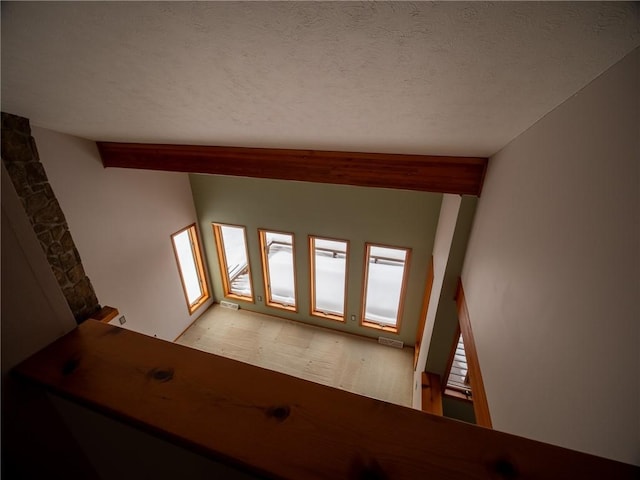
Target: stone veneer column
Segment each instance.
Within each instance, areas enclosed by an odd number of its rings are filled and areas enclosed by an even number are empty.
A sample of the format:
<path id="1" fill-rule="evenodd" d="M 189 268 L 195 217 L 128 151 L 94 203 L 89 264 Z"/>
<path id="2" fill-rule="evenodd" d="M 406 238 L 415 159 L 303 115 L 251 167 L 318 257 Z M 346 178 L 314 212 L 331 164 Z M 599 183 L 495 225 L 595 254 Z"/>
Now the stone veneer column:
<path id="1" fill-rule="evenodd" d="M 90 281 L 86 275 L 63 213 L 50 185 L 44 167 L 40 161 L 35 142 L 32 136 L 28 119 L 2 112 L 2 127 L 1 156 L 39 241 L 47 257 L 51 267 L 77 322 L 81 323 L 100 309 L 97 298 Z"/>

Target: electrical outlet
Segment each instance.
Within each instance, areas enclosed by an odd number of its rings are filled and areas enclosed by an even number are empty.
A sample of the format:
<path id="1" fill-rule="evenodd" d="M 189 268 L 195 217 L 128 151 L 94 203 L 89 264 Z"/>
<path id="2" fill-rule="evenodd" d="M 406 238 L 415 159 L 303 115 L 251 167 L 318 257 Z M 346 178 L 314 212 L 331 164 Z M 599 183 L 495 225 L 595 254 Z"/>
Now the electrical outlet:
<path id="1" fill-rule="evenodd" d="M 118 320 L 121 326 L 122 325 L 126 323 L 126 319 L 125 315 L 121 315 L 118 319 Z"/>
<path id="2" fill-rule="evenodd" d="M 351 321 L 355 321 L 356 319 L 356 315 L 351 315 L 350 319 Z"/>
<path id="3" fill-rule="evenodd" d="M 262 302 L 262 296 L 257 296 L 257 300 L 260 302 Z"/>

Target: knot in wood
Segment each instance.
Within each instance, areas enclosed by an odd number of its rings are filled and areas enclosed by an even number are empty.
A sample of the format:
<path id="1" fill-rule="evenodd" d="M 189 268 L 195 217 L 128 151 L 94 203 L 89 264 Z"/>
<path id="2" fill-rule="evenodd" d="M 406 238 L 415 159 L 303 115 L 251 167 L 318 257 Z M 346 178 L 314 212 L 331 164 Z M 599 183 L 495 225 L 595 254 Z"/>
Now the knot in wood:
<path id="1" fill-rule="evenodd" d="M 493 463 L 493 468 L 496 473 L 501 477 L 507 479 L 514 479 L 518 477 L 518 472 L 515 466 L 509 459 L 505 458 L 500 458 Z"/>
<path id="2" fill-rule="evenodd" d="M 275 419 L 280 422 L 281 422 L 287 419 L 291 412 L 290 406 L 286 405 L 281 406 L 269 407 L 266 411 L 267 416 Z"/>
<path id="3" fill-rule="evenodd" d="M 65 362 L 62 367 L 62 374 L 66 376 L 74 372 L 78 366 L 80 362 L 80 359 L 76 357 L 72 357 Z"/>
<path id="4" fill-rule="evenodd" d="M 148 376 L 152 379 L 162 383 L 167 382 L 173 379 L 174 374 L 174 370 L 171 368 L 154 368 L 149 371 Z"/>
<path id="5" fill-rule="evenodd" d="M 387 480 L 389 477 L 382 468 L 380 464 L 374 459 L 368 461 L 364 461 L 358 456 L 352 463 L 351 465 L 349 478 L 356 480 Z"/>

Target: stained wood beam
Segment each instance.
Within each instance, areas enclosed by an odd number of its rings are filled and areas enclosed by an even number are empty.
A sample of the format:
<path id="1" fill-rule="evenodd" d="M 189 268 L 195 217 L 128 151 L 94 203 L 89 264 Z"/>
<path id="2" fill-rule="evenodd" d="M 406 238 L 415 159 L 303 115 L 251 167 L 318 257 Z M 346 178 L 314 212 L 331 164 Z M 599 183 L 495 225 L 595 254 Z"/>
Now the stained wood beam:
<path id="1" fill-rule="evenodd" d="M 345 152 L 305 150 L 151 144 L 96 142 L 104 167 L 115 167 L 276 179 L 424 191 L 458 194 L 480 195 L 487 164 L 487 158 Z"/>
<path id="2" fill-rule="evenodd" d="M 42 386 L 59 395 L 225 463 L 272 478 L 299 479 L 356 479 L 369 478 L 392 479 L 440 478 L 455 479 L 480 478 L 637 478 L 640 469 L 629 465 L 494 431 L 368 398 L 160 340 L 104 323 L 88 320 L 74 330 L 19 365 L 14 371 L 17 376 Z"/>

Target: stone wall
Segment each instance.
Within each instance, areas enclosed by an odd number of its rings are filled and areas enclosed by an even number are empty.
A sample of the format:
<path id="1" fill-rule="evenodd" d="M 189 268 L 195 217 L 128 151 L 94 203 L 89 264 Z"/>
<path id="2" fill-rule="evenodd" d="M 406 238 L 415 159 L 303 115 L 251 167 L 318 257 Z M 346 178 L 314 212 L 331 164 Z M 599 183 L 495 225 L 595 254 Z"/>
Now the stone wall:
<path id="1" fill-rule="evenodd" d="M 82 322 L 101 309 L 90 281 L 86 275 L 63 213 L 48 180 L 46 173 L 39 157 L 28 119 L 2 112 L 2 159 L 14 185 L 55 276 L 78 323 Z"/>

